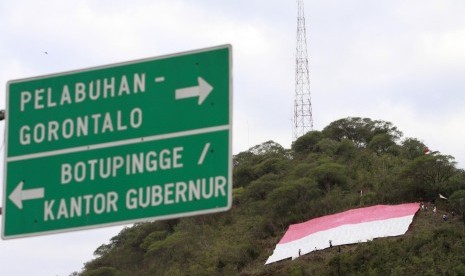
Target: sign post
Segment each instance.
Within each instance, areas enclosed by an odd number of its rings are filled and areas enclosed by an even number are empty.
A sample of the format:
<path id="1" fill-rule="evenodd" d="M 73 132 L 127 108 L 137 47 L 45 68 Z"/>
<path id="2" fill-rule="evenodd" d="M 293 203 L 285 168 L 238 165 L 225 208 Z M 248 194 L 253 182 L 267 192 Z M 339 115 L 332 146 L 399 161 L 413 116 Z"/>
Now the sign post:
<path id="1" fill-rule="evenodd" d="M 7 239 L 129 223 L 150 219 L 165 219 L 224 211 L 230 209 L 232 193 L 232 123 L 232 68 L 231 45 L 226 45 L 189 52 L 9 82 L 7 88 L 6 142 L 5 153 L 2 238 Z"/>

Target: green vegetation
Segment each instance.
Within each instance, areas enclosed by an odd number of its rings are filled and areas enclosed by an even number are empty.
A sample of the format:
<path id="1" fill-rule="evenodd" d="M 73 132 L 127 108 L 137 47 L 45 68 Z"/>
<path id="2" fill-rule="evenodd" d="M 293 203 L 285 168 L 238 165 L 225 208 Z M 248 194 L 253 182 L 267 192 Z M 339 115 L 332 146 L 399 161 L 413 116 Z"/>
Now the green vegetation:
<path id="1" fill-rule="evenodd" d="M 424 153 L 425 145 L 415 138 L 403 138 L 401 132 L 389 122 L 376 121 L 366 118 L 346 118 L 331 123 L 321 131 L 311 131 L 295 141 L 290 149 L 286 149 L 271 140 L 234 156 L 233 190 L 233 207 L 229 212 L 172 220 L 140 223 L 125 229 L 95 251 L 95 259 L 86 263 L 81 275 L 324 275 L 465 275 L 465 172 L 456 167 L 452 157 L 438 152 Z M 431 212 L 418 212 L 410 231 L 405 236 L 375 240 L 367 243 L 342 246 L 340 252 L 333 248 L 312 253 L 293 261 L 284 261 L 264 266 L 264 263 L 290 224 L 358 207 L 379 204 L 390 204 L 419 201 L 432 202 L 438 206 L 438 215 Z M 444 212 L 454 210 L 457 215 L 444 222 L 441 217 Z M 438 194 L 449 196 L 450 200 L 439 199 Z"/>

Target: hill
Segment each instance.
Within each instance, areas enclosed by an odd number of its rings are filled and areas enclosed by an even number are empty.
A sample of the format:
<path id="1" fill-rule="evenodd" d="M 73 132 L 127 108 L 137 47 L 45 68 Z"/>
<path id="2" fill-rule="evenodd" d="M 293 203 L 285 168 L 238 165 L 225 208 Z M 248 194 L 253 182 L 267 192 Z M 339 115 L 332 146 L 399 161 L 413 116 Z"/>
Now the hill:
<path id="1" fill-rule="evenodd" d="M 233 190 L 233 207 L 229 212 L 172 220 L 141 223 L 125 229 L 95 251 L 96 258 L 86 263 L 81 275 L 336 275 L 465 275 L 465 233 L 465 172 L 455 166 L 453 157 L 436 152 L 429 152 L 426 145 L 414 138 L 404 138 L 401 131 L 388 122 L 363 118 L 344 118 L 331 123 L 321 131 L 311 131 L 295 141 L 290 149 L 286 149 L 271 140 L 234 156 Z M 439 212 L 435 215 L 431 212 L 418 212 L 408 233 L 401 237 L 378 239 L 367 243 L 343 246 L 340 252 L 333 248 L 312 253 L 293 261 L 285 261 L 264 266 L 264 263 L 289 225 L 295 223 L 357 207 L 378 204 L 390 204 L 420 201 L 438 205 Z M 456 215 L 447 221 L 442 221 L 441 213 L 453 211 Z M 450 198 L 446 200 L 438 198 L 439 193 Z"/>

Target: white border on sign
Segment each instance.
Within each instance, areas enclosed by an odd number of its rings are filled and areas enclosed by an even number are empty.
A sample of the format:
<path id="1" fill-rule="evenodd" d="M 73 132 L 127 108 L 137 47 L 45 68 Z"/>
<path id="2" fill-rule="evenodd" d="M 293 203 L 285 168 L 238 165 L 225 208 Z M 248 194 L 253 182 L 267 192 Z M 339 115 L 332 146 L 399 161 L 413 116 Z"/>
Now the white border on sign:
<path id="1" fill-rule="evenodd" d="M 233 73 L 232 44 L 225 44 L 217 46 L 195 50 L 171 54 L 150 58 L 141 59 L 124 62 L 105 65 L 70 71 L 28 78 L 13 80 L 7 82 L 6 95 L 5 127 L 4 138 L 5 143 L 4 156 L 4 165 L 3 169 L 4 173 L 3 180 L 3 200 L 2 221 L 1 238 L 4 240 L 25 237 L 41 236 L 51 234 L 63 233 L 121 225 L 147 221 L 154 220 L 162 220 L 174 218 L 179 218 L 221 212 L 229 210 L 232 205 L 232 145 L 233 129 L 232 125 L 233 113 Z M 53 77 L 62 76 L 83 72 L 110 68 L 120 66 L 181 56 L 222 49 L 228 49 L 229 57 L 229 125 L 218 126 L 213 128 L 220 128 L 215 131 L 221 131 L 229 129 L 228 161 L 228 186 L 229 190 L 228 199 L 228 204 L 226 207 L 168 215 L 129 220 L 78 227 L 16 235 L 4 236 L 5 226 L 5 214 L 7 211 L 6 205 L 8 199 L 6 182 L 7 178 L 7 162 L 19 161 L 15 159 L 21 156 L 8 159 L 8 145 L 9 113 L 9 90 L 10 84 L 15 83 Z M 42 156 L 33 156 L 37 154 L 31 154 L 31 158 L 37 158 Z M 126 141 L 133 140 L 141 141 L 138 138 L 126 140 Z M 150 136 L 157 139 L 160 137 Z M 88 150 L 89 146 L 84 146 Z M 93 147 L 98 147 L 98 145 L 93 145 Z M 109 144 L 118 142 L 110 142 Z"/>

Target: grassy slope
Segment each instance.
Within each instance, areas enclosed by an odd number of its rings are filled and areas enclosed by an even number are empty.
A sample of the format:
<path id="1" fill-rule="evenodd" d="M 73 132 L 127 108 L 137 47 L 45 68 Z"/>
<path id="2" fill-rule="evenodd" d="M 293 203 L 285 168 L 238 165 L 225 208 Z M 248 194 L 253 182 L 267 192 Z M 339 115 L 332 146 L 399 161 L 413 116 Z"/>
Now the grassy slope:
<path id="1" fill-rule="evenodd" d="M 186 256 L 185 263 L 189 263 L 191 257 L 197 260 L 197 270 L 173 259 L 172 258 L 187 251 L 178 244 L 173 249 L 172 255 L 165 260 L 173 261 L 179 265 L 168 264 L 160 271 L 162 263 L 158 262 L 171 248 L 166 248 L 159 254 L 145 255 L 142 262 L 137 258 L 130 260 L 129 255 L 118 251 L 109 254 L 107 260 L 93 268 L 88 269 L 81 275 L 130 275 L 176 275 L 352 275 L 465 275 L 465 228 L 463 223 L 457 215 L 445 223 L 442 219 L 443 212 L 439 210 L 437 214 L 421 211 L 417 213 L 409 230 L 404 236 L 376 239 L 372 242 L 341 246 L 341 254 L 336 247 L 307 254 L 293 261 L 287 260 L 268 265 L 263 265 L 267 258 L 272 252 L 281 235 L 257 241 L 253 244 L 258 247 L 258 255 L 253 259 L 245 258 L 249 260 L 240 270 L 232 269 L 227 265 L 220 270 L 216 263 L 212 266 L 208 262 L 222 257 L 229 261 L 234 258 L 243 259 L 248 247 L 244 249 L 233 249 L 232 243 L 238 243 L 234 240 L 226 241 L 220 245 L 209 238 L 225 240 L 231 234 L 216 229 L 218 225 L 203 226 L 196 229 L 192 229 L 201 245 L 190 245 L 198 248 L 202 248 L 209 257 L 200 257 L 196 255 Z M 219 218 L 204 216 L 206 225 Z M 140 248 L 140 243 L 131 245 Z M 227 228 L 236 229 L 241 229 L 235 226 Z M 187 243 L 183 242 L 184 246 L 189 245 L 189 239 Z M 222 238 L 216 237 L 221 232 Z M 148 223 L 145 227 L 152 227 Z"/>

